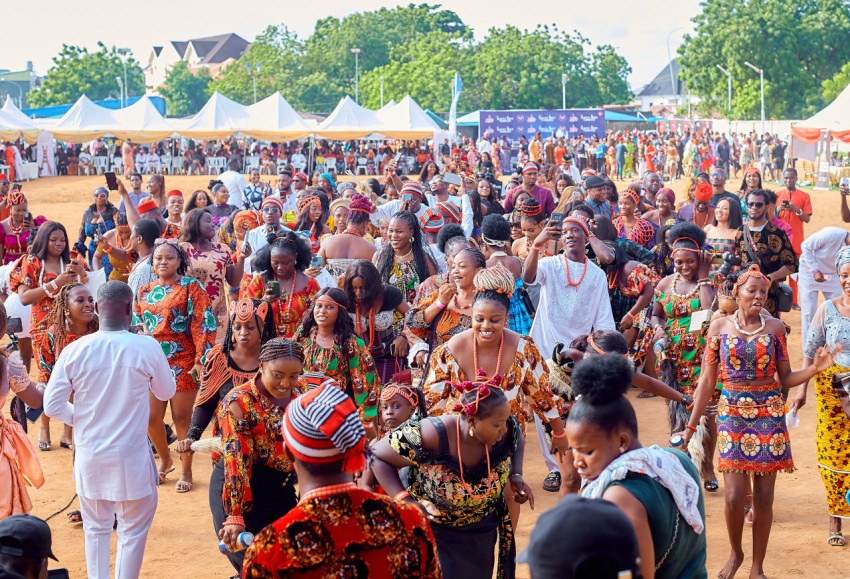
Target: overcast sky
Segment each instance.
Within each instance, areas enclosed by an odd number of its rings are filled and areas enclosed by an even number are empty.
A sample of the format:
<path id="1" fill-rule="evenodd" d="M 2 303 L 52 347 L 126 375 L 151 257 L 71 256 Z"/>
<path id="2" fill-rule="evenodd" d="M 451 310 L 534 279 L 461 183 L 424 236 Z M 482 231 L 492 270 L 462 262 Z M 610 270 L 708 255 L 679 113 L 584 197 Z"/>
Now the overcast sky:
<path id="1" fill-rule="evenodd" d="M 14 2 L 14 9 L 7 13 L 3 32 L 4 44 L 8 47 L 0 61 L 0 68 L 21 70 L 30 59 L 39 75 L 46 73 L 64 43 L 95 48 L 97 41 L 132 49 L 137 60 L 145 62 L 153 45 L 234 31 L 250 41 L 269 24 L 284 23 L 302 38 L 309 36 L 317 19 L 332 15 L 341 18 L 352 12 L 394 6 L 400 3 L 375 0 L 328 0 L 312 5 L 292 1 L 260 4 L 213 0 L 198 2 L 156 0 L 120 5 L 104 3 L 73 6 L 58 0 Z M 667 64 L 667 38 L 673 56 L 684 34 L 693 28 L 691 20 L 699 11 L 699 0 L 681 0 L 677 2 L 652 2 L 628 0 L 609 0 L 605 2 L 570 2 L 547 0 L 526 3 L 501 0 L 447 0 L 441 6 L 455 11 L 474 31 L 477 39 L 481 39 L 490 27 L 502 27 L 509 23 L 521 28 L 532 29 L 538 24 L 554 24 L 566 31 L 578 30 L 595 45 L 607 43 L 616 47 L 628 60 L 633 70 L 630 81 L 636 93 Z M 299 10 L 298 6 L 309 6 L 319 11 Z"/>

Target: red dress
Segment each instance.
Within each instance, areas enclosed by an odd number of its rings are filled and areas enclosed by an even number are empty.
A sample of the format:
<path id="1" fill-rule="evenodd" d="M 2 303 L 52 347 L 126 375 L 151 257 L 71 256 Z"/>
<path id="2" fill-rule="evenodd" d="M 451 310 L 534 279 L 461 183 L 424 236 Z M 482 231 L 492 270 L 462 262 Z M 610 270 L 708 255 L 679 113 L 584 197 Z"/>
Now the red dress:
<path id="1" fill-rule="evenodd" d="M 298 326 L 305 311 L 312 307 L 315 296 L 320 288 L 314 277 L 309 279 L 303 290 L 294 292 L 290 299 L 288 288 L 281 286 L 281 298 L 270 303 L 274 314 L 278 337 L 292 338 Z M 263 275 L 255 275 L 248 284 L 242 297 L 258 299 L 263 299 L 266 289 Z"/>

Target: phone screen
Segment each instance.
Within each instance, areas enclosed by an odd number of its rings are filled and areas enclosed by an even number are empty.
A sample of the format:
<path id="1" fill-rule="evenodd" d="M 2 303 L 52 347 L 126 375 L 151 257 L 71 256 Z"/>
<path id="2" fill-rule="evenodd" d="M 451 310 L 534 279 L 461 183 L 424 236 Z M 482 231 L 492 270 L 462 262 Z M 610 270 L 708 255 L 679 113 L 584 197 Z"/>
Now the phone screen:
<path id="1" fill-rule="evenodd" d="M 106 179 L 107 185 L 108 190 L 117 190 L 118 188 L 116 174 L 113 172 L 106 172 L 104 174 Z"/>
<path id="2" fill-rule="evenodd" d="M 279 297 L 281 294 L 280 287 L 280 283 L 277 281 L 273 281 L 269 282 L 269 288 L 272 294 L 273 295 Z"/>
<path id="3" fill-rule="evenodd" d="M 322 264 L 322 257 L 317 255 L 318 256 L 314 256 L 311 260 L 310 267 L 320 267 Z"/>

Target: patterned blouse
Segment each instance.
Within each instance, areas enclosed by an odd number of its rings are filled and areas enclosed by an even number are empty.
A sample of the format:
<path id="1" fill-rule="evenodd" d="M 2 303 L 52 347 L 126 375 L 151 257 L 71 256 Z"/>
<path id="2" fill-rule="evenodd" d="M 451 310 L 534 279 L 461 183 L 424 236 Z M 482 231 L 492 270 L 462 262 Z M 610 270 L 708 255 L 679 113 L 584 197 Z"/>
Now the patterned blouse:
<path id="1" fill-rule="evenodd" d="M 11 270 L 9 277 L 9 283 L 11 291 L 16 293 L 21 285 L 27 286 L 31 289 L 35 289 L 45 283 L 55 280 L 58 276 L 52 273 L 43 271 L 43 264 L 38 257 L 28 254 Z M 34 339 L 33 343 L 36 344 L 36 339 L 43 335 L 44 331 L 41 327 L 41 322 L 50 313 L 54 300 L 46 295 L 43 299 L 31 306 L 31 334 Z M 84 265 L 85 271 L 90 271 L 89 267 Z M 60 269 L 64 271 L 64 263 Z"/>
<path id="2" fill-rule="evenodd" d="M 306 579 L 325 579 L 331 577 L 437 579 L 442 577 L 432 532 L 428 523 L 415 505 L 391 500 L 385 496 L 354 488 L 328 496 L 312 498 L 301 502 L 286 515 L 259 533 L 245 555 L 243 569 L 244 579 L 263 579 L 273 577 L 288 577 Z"/>
<path id="3" fill-rule="evenodd" d="M 212 310 L 219 324 L 226 326 L 227 307 L 226 296 L 227 292 L 225 288 L 227 267 L 233 266 L 231 254 L 227 246 L 218 242 L 213 241 L 209 250 L 204 251 L 189 243 L 183 242 L 179 244 L 186 252 L 190 262 L 190 267 L 187 275 L 196 279 L 204 286 L 211 302 Z"/>
<path id="4" fill-rule="evenodd" d="M 309 278 L 307 283 L 303 289 L 295 292 L 292 297 L 293 301 L 289 302 L 289 294 L 285 293 L 288 289 L 281 284 L 281 299 L 271 302 L 272 311 L 274 315 L 278 337 L 292 338 L 301 321 L 303 314 L 312 307 L 315 296 L 320 287 L 314 278 Z M 254 275 L 245 289 L 243 297 L 258 299 L 263 299 L 266 290 L 265 281 L 263 275 Z"/>
<path id="5" fill-rule="evenodd" d="M 786 338 L 784 334 L 767 334 L 759 335 L 750 342 L 746 342 L 742 337 L 725 334 L 710 337 L 706 349 L 705 364 L 716 364 L 718 368 L 717 381 L 722 382 L 740 382 L 755 381 L 773 378 L 776 372 L 777 361 L 786 361 L 790 359 L 787 351 Z"/>
<path id="6" fill-rule="evenodd" d="M 648 249 L 652 249 L 655 245 L 655 230 L 651 222 L 638 217 L 635 224 L 632 228 L 630 233 L 627 235 L 624 221 L 622 217 L 618 216 L 613 221 L 613 225 L 617 228 L 619 237 L 628 239 Z"/>
<path id="7" fill-rule="evenodd" d="M 250 483 L 252 468 L 256 463 L 281 472 L 292 472 L 293 468 L 283 449 L 282 423 L 285 409 L 261 393 L 253 380 L 233 389 L 221 402 L 217 411 L 216 420 L 221 431 L 222 448 L 224 453 L 224 482 L 221 501 L 228 516 L 243 516 L 253 505 Z M 292 400 L 304 391 L 299 380 L 299 388 L 292 391 Z M 240 409 L 243 418 L 238 418 L 232 410 L 233 404 Z M 295 479 L 294 472 L 290 482 L 294 485 Z"/>
<path id="8" fill-rule="evenodd" d="M 51 325 L 47 330 L 45 337 L 46 339 L 40 341 L 38 348 L 38 382 L 45 384 L 48 382 L 52 373 L 56 360 L 64 347 L 72 343 L 82 337 L 89 334 L 73 334 L 66 332 L 65 337 L 65 343 L 57 346 L 54 336 L 55 327 Z"/>
<path id="9" fill-rule="evenodd" d="M 377 415 L 378 401 L 381 388 L 380 380 L 376 372 L 375 363 L 365 342 L 357 336 L 351 336 L 344 350 L 335 340 L 333 350 L 325 349 L 315 342 L 315 331 L 309 336 L 304 336 L 299 326 L 292 339 L 301 343 L 306 356 L 304 372 L 317 372 L 335 380 L 357 405 L 361 420 L 374 419 Z"/>
<path id="10" fill-rule="evenodd" d="M 564 412 L 560 397 L 555 397 L 549 385 L 549 370 L 531 337 L 520 336 L 515 359 L 502 379 L 502 388 L 509 402 L 512 414 L 517 420 L 524 436 L 526 425 L 530 416 L 526 408 L 526 403 L 546 423 L 561 416 Z M 460 400 L 455 389 L 448 386 L 448 382 L 459 383 L 470 378 L 465 376 L 453 356 L 447 343 L 436 349 L 431 359 L 428 375 L 423 387 L 429 415 L 456 414 L 450 409 Z"/>
<path id="11" fill-rule="evenodd" d="M 742 260 L 742 269 L 746 269 L 752 260 L 747 250 L 746 237 L 748 233 L 753 251 L 756 255 L 761 272 L 766 275 L 772 274 L 784 266 L 789 267 L 789 274 L 797 271 L 799 265 L 798 258 L 788 237 L 784 231 L 772 223 L 767 222 L 760 231 L 753 231 L 748 226 L 736 233 L 736 244 L 737 252 Z M 765 303 L 765 309 L 776 318 L 776 300 L 778 293 L 778 283 L 774 282 L 768 290 L 768 297 Z"/>
<path id="12" fill-rule="evenodd" d="M 466 330 L 471 328 L 471 316 L 459 313 L 447 307 L 443 309 L 436 319 L 430 324 L 425 321 L 424 314 L 425 310 L 439 298 L 439 292 L 435 291 L 429 296 L 421 300 L 417 306 L 409 310 L 407 314 L 407 325 L 410 332 L 417 339 L 429 343 L 433 349 L 442 345 L 454 336 Z M 432 343 L 429 338 L 431 325 L 436 322 L 436 332 Z"/>
<path id="13" fill-rule="evenodd" d="M 194 365 L 201 362 L 203 357 L 215 341 L 216 323 L 207 293 L 197 280 L 184 276 L 172 285 L 160 286 L 158 281 L 147 284 L 140 289 L 134 301 L 133 324 L 144 323 L 160 344 L 175 377 L 178 391 L 195 391 L 198 386 L 190 374 Z"/>

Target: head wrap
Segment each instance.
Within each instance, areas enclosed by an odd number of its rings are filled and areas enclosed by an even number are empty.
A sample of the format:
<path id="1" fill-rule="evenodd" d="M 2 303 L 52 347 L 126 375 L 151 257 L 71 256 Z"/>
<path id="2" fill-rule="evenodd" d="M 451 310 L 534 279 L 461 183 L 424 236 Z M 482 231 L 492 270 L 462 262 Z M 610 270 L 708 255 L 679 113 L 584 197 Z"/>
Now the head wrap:
<path id="1" fill-rule="evenodd" d="M 850 246 L 846 245 L 838 251 L 836 258 L 836 270 L 839 271 L 842 266 L 850 262 Z"/>
<path id="2" fill-rule="evenodd" d="M 305 198 L 298 204 L 297 208 L 299 213 L 303 213 L 309 205 L 315 205 L 321 208 L 321 201 L 318 196 L 313 195 Z"/>
<path id="3" fill-rule="evenodd" d="M 348 181 L 344 182 L 341 182 L 338 187 L 337 189 L 339 193 L 346 189 L 356 189 L 355 183 Z"/>
<path id="4" fill-rule="evenodd" d="M 675 193 L 672 189 L 668 188 L 661 188 L 657 193 L 657 195 L 663 195 L 668 199 L 671 204 L 675 204 Z"/>
<path id="5" fill-rule="evenodd" d="M 373 206 L 370 200 L 366 196 L 358 194 L 356 194 L 350 199 L 349 209 L 351 212 L 356 211 L 360 211 L 368 214 L 372 214 L 371 213 Z"/>
<path id="6" fill-rule="evenodd" d="M 449 220 L 454 223 L 460 224 L 462 219 L 462 210 L 452 201 L 437 202 L 437 209 Z"/>
<path id="7" fill-rule="evenodd" d="M 425 198 L 424 197 L 423 187 L 420 183 L 413 181 L 407 181 L 403 186 L 400 192 L 400 196 L 402 196 L 406 193 L 412 193 L 416 195 L 421 199 Z"/>
<path id="8" fill-rule="evenodd" d="M 713 194 L 713 190 L 712 186 L 707 183 L 701 182 L 696 187 L 694 195 L 696 200 L 700 202 L 710 202 L 712 198 Z"/>
<path id="9" fill-rule="evenodd" d="M 319 179 L 324 178 L 328 180 L 330 184 L 333 189 L 336 189 L 336 185 L 332 176 L 330 173 L 322 173 L 319 175 Z"/>
<path id="10" fill-rule="evenodd" d="M 233 224 L 234 229 L 239 229 L 250 230 L 254 229 L 262 223 L 261 216 L 256 210 L 243 210 L 234 215 Z"/>
<path id="11" fill-rule="evenodd" d="M 750 166 L 746 171 L 746 175 L 756 174 L 757 175 L 761 176 L 761 174 L 758 168 L 753 166 Z"/>
<path id="12" fill-rule="evenodd" d="M 8 175 L 4 173 L 0 174 L 0 181 L 9 179 L 8 178 Z"/>
<path id="13" fill-rule="evenodd" d="M 629 188 L 626 188 L 619 193 L 620 198 L 621 197 L 625 196 L 630 198 L 636 206 L 639 204 L 640 200 L 638 193 L 633 190 Z"/>
<path id="14" fill-rule="evenodd" d="M 25 197 L 19 190 L 9 193 L 7 200 L 8 206 L 13 206 L 22 205 L 28 202 Z"/>
<path id="15" fill-rule="evenodd" d="M 296 172 L 293 177 L 293 179 L 297 179 L 306 182 L 308 181 L 308 178 L 306 174 L 302 172 Z"/>
<path id="16" fill-rule="evenodd" d="M 752 264 L 740 274 L 735 284 L 732 296 L 737 297 L 739 293 L 739 288 L 743 286 L 751 278 L 761 278 L 766 283 L 768 287 L 771 285 L 771 281 L 761 271 L 758 265 Z"/>
<path id="17" fill-rule="evenodd" d="M 520 212 L 522 216 L 529 217 L 534 217 L 542 214 L 542 207 L 536 199 L 532 198 L 527 198 L 522 204 L 520 208 Z"/>
<path id="18" fill-rule="evenodd" d="M 428 208 L 419 218 L 422 229 L 429 232 L 437 232 L 446 224 L 442 214 L 432 208 Z"/>
<path id="19" fill-rule="evenodd" d="M 178 196 L 182 198 L 183 196 L 182 192 L 179 190 L 172 190 L 167 193 L 166 198 L 175 197 L 173 196 Z"/>
<path id="20" fill-rule="evenodd" d="M 283 214 L 283 205 L 279 198 L 269 196 L 263 201 L 261 206 L 261 210 L 270 205 L 272 205 L 276 207 L 281 215 Z"/>
<path id="21" fill-rule="evenodd" d="M 332 215 L 338 207 L 343 206 L 348 208 L 350 204 L 350 199 L 338 198 L 331 203 L 329 207 L 330 214 Z"/>
<path id="22" fill-rule="evenodd" d="M 595 176 L 599 174 L 594 170 L 592 169 L 585 169 L 581 174 L 581 178 L 584 178 L 590 176 Z"/>
<path id="23" fill-rule="evenodd" d="M 582 229 L 586 236 L 590 236 L 590 230 L 587 222 L 587 218 L 581 215 L 574 214 L 569 216 L 563 220 L 563 224 L 570 223 L 575 223 Z"/>
<path id="24" fill-rule="evenodd" d="M 367 463 L 365 430 L 352 400 L 338 388 L 328 384 L 323 384 L 290 402 L 286 410 L 283 421 L 282 432 L 286 447 L 297 460 L 308 463 L 324 464 L 342 460 L 342 470 L 350 474 L 365 470 Z"/>
<path id="25" fill-rule="evenodd" d="M 533 172 L 539 172 L 539 168 L 538 168 L 537 164 L 532 161 L 528 161 L 519 165 L 518 169 L 521 175 L 525 175 L 526 173 Z"/>
<path id="26" fill-rule="evenodd" d="M 108 198 L 109 192 L 109 190 L 105 187 L 101 186 L 94 189 L 93 194 L 95 194 L 95 195 L 101 190 L 105 192 Z"/>
<path id="27" fill-rule="evenodd" d="M 137 207 L 139 214 L 142 215 L 147 212 L 158 209 L 156 202 L 152 199 L 149 198 L 141 202 Z"/>

